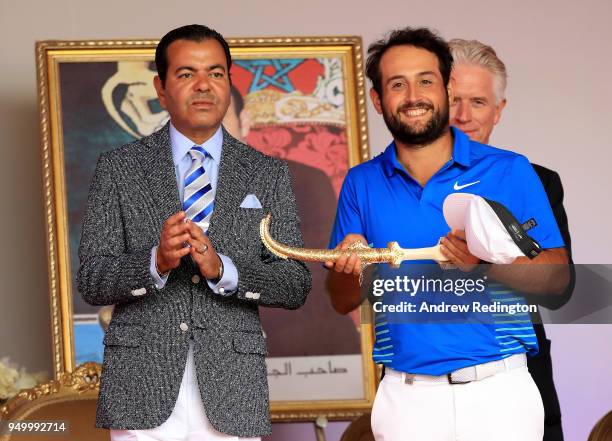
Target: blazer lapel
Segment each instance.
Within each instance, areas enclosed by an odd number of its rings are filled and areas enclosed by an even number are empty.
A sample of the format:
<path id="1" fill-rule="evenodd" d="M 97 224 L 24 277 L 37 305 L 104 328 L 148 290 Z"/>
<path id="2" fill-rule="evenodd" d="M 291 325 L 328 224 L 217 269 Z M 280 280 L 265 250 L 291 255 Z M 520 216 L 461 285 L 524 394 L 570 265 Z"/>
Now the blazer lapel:
<path id="1" fill-rule="evenodd" d="M 169 125 L 166 126 L 148 137 L 141 139 L 145 146 L 141 161 L 146 178 L 148 182 L 148 188 L 158 208 L 159 217 L 163 222 L 169 217 L 182 209 L 182 203 L 180 200 L 177 186 L 176 177 L 169 134 Z"/>
<path id="2" fill-rule="evenodd" d="M 250 169 L 249 165 L 244 158 L 243 151 L 246 147 L 234 138 L 223 128 L 223 143 L 215 200 L 215 204 L 208 233 L 211 239 L 217 234 L 222 234 L 222 231 L 230 225 L 225 223 L 230 219 L 232 212 L 236 212 L 246 194 L 248 188 Z"/>

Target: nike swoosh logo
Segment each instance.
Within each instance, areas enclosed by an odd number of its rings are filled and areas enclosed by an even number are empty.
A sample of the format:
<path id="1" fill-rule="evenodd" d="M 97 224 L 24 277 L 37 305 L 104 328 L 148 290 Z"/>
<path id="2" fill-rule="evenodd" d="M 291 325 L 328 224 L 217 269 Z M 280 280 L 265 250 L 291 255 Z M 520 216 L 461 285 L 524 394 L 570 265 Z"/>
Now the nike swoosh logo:
<path id="1" fill-rule="evenodd" d="M 456 181 L 453 188 L 457 191 L 465 188 L 476 184 L 480 182 L 481 181 L 477 181 L 469 183 L 463 185 L 459 185 L 457 180 L 457 183 Z"/>

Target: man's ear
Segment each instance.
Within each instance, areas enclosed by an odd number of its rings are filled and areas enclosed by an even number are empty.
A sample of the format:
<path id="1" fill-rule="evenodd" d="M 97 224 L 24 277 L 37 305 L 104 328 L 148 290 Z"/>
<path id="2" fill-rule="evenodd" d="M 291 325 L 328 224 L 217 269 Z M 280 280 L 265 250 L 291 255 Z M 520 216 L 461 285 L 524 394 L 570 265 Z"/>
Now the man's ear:
<path id="1" fill-rule="evenodd" d="M 377 112 L 377 113 L 382 114 L 382 110 L 381 99 L 377 91 L 372 87 L 370 90 L 370 96 L 373 104 Z"/>
<path id="2" fill-rule="evenodd" d="M 166 103 L 165 95 L 165 91 L 160 78 L 157 74 L 154 78 L 154 85 L 161 107 L 167 110 Z"/>
<path id="3" fill-rule="evenodd" d="M 496 105 L 495 111 L 494 124 L 495 125 L 500 121 L 503 110 L 506 105 L 507 101 L 505 98 L 499 102 L 500 103 Z"/>
<path id="4" fill-rule="evenodd" d="M 449 106 L 453 104 L 454 100 L 455 79 L 451 76 L 451 77 L 447 86 L 447 93 L 449 102 Z"/>
<path id="5" fill-rule="evenodd" d="M 241 135 L 244 140 L 248 136 L 252 122 L 251 116 L 249 111 L 245 109 L 243 109 L 240 113 L 239 117 L 241 134 Z"/>

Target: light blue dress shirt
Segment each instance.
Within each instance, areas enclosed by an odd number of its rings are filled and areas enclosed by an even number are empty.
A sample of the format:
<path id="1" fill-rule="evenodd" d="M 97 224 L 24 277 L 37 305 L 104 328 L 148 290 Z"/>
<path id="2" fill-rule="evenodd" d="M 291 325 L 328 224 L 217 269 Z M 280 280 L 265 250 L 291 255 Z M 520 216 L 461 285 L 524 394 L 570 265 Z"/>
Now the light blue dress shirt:
<path id="1" fill-rule="evenodd" d="M 192 159 L 188 152 L 195 144 L 180 132 L 170 123 L 170 136 L 174 166 L 180 200 L 183 200 L 185 177 L 192 163 Z M 223 133 L 221 125 L 213 136 L 200 146 L 209 153 L 202 163 L 209 177 L 213 193 L 216 194 L 219 171 L 223 142 Z M 232 260 L 227 256 L 220 254 L 224 269 L 222 278 L 216 285 L 207 279 L 208 286 L 216 293 L 222 295 L 231 295 L 238 285 L 238 272 Z M 156 269 L 156 259 L 157 245 L 151 250 L 151 259 L 150 272 L 158 289 L 163 289 L 167 280 L 168 276 L 160 277 Z"/>

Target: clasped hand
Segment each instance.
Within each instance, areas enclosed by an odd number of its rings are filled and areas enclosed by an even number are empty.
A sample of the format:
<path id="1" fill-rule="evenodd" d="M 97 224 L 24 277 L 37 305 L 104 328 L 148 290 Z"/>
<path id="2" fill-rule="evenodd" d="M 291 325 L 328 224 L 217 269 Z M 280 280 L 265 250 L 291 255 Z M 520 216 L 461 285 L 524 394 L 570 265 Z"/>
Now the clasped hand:
<path id="1" fill-rule="evenodd" d="M 163 225 L 157 250 L 156 259 L 157 269 L 162 275 L 179 266 L 181 258 L 189 253 L 193 260 L 198 266 L 201 274 L 207 279 L 214 279 L 219 276 L 222 263 L 220 258 L 206 234 L 192 220 L 187 218 L 184 211 L 180 211 L 167 219 Z"/>

